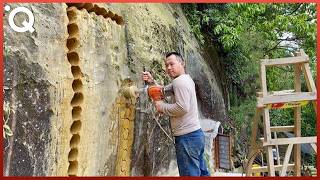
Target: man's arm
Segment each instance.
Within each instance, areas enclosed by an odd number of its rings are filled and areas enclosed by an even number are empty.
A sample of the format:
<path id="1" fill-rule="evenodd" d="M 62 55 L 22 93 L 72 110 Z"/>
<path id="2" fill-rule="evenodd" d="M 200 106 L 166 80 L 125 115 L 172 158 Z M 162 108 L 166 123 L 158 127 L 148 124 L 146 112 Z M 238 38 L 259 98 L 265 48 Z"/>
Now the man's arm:
<path id="1" fill-rule="evenodd" d="M 176 82 L 173 86 L 175 100 L 176 102 L 172 104 L 164 103 L 165 102 L 160 102 L 158 106 L 159 106 L 159 110 L 165 114 L 173 117 L 177 117 L 182 116 L 188 112 L 190 107 L 190 101 L 191 95 L 187 86 L 184 82 Z"/>

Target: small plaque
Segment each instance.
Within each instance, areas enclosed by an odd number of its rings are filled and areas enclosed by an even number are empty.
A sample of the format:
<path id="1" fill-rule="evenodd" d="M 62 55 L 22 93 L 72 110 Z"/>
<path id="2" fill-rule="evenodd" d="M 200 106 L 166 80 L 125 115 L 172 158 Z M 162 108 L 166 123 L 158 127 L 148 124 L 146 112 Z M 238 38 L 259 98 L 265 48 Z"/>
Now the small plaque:
<path id="1" fill-rule="evenodd" d="M 215 145 L 216 153 L 215 153 L 217 157 L 216 158 L 217 167 L 223 169 L 231 169 L 231 160 L 230 143 L 230 136 L 221 134 L 218 134 L 215 140 Z"/>

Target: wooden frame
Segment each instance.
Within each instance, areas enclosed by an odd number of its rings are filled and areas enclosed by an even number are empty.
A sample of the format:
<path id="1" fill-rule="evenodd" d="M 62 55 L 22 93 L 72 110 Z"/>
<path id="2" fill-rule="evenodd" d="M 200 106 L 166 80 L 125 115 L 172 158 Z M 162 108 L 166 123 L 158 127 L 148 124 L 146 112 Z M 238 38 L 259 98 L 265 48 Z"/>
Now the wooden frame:
<path id="1" fill-rule="evenodd" d="M 301 176 L 301 144 L 310 143 L 316 153 L 316 147 L 317 137 L 301 137 L 301 104 L 286 107 L 294 108 L 294 125 L 278 126 L 270 127 L 269 107 L 273 108 L 274 106 L 267 107 L 267 105 L 278 103 L 289 103 L 301 101 L 312 101 L 315 109 L 316 109 L 316 104 L 315 102 L 317 97 L 316 87 L 311 74 L 309 64 L 309 58 L 302 49 L 294 57 L 271 59 L 262 59 L 260 66 L 260 76 L 261 92 L 257 92 L 257 100 L 256 113 L 254 117 L 253 122 L 250 153 L 248 154 L 251 156 L 255 155 L 258 147 L 257 138 L 257 132 L 260 115 L 263 114 L 264 138 L 259 138 L 262 142 L 261 146 L 266 149 L 267 162 L 267 166 L 253 168 L 252 165 L 253 160 L 250 156 L 249 158 L 246 175 L 250 177 L 253 173 L 264 172 L 268 172 L 269 176 L 275 176 L 275 171 L 279 171 L 279 176 L 285 176 L 288 170 L 294 170 L 295 176 Z M 294 90 L 288 90 L 272 92 L 269 93 L 267 89 L 266 68 L 272 66 L 283 66 L 286 65 L 294 65 Z M 273 153 L 272 152 L 272 146 L 288 145 L 282 165 L 279 165 L 279 158 L 278 161 L 278 165 L 274 165 Z M 288 138 L 277 138 L 275 133 L 275 139 L 272 139 L 271 132 L 293 132 L 296 137 Z M 301 75 L 304 74 L 309 92 L 301 92 Z M 288 164 L 293 150 L 294 164 Z"/>
<path id="2" fill-rule="evenodd" d="M 260 97 L 256 98 L 258 99 L 257 107 L 259 108 L 262 108 L 266 106 L 267 104 L 282 103 L 286 103 L 290 102 L 306 100 L 311 101 L 315 101 L 317 98 L 317 96 L 315 92 L 303 92 L 299 93 L 296 93 L 284 95 L 279 96 L 275 95 L 268 95 L 264 97 Z"/>
<path id="3" fill-rule="evenodd" d="M 307 56 L 299 56 L 295 57 L 280 58 L 274 59 L 262 59 L 261 61 L 261 65 L 266 66 L 279 66 L 295 64 L 304 63 L 308 63 L 309 59 L 308 60 Z"/>
<path id="4" fill-rule="evenodd" d="M 268 141 L 264 141 L 263 144 L 263 146 L 280 145 L 293 144 L 301 144 L 316 143 L 317 141 L 317 137 L 315 136 L 311 137 L 300 137 L 284 138 L 272 139 Z"/>

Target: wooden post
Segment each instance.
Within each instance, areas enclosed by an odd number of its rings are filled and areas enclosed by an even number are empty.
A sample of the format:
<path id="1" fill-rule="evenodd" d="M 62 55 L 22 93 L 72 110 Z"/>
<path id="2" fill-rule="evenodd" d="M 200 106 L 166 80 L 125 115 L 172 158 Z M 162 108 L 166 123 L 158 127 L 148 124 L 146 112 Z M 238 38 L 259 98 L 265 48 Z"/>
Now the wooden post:
<path id="1" fill-rule="evenodd" d="M 264 109 L 263 117 L 264 119 L 264 140 L 265 142 L 269 142 L 271 139 L 270 119 L 269 114 L 269 109 L 265 108 Z M 266 147 L 267 151 L 267 158 L 268 170 L 269 176 L 275 176 L 274 162 L 272 150 L 272 145 L 269 145 Z"/>
<path id="2" fill-rule="evenodd" d="M 269 142 L 271 139 L 271 133 L 270 122 L 269 109 L 265 108 L 264 109 L 263 117 L 264 119 L 264 140 L 265 142 Z"/>
<path id="3" fill-rule="evenodd" d="M 312 77 L 311 70 L 310 72 L 310 67 L 308 63 L 304 63 L 302 66 L 303 73 L 305 78 L 309 93 L 310 92 L 315 92 L 317 91 L 316 88 L 314 81 Z M 314 101 L 312 102 L 316 113 L 317 113 L 316 105 L 316 101 Z"/>
<path id="4" fill-rule="evenodd" d="M 295 176 L 301 176 L 301 145 L 299 144 L 295 144 L 294 147 L 294 156 L 295 172 L 294 170 Z M 301 137 L 301 107 L 295 107 L 294 110 L 294 133 L 296 137 Z M 301 92 L 301 66 L 302 65 L 299 64 L 295 65 L 294 73 L 295 75 L 295 84 L 294 84 L 296 93 L 297 92 Z"/>
<path id="5" fill-rule="evenodd" d="M 262 97 L 266 97 L 267 95 L 267 90 L 266 75 L 266 69 L 265 65 L 261 64 L 260 67 L 260 80 L 262 92 Z"/>
<path id="6" fill-rule="evenodd" d="M 293 144 L 289 144 L 287 149 L 286 152 L 285 157 L 283 162 L 283 166 L 281 171 L 280 176 L 285 176 L 286 174 L 287 169 L 288 165 L 292 150 Z"/>

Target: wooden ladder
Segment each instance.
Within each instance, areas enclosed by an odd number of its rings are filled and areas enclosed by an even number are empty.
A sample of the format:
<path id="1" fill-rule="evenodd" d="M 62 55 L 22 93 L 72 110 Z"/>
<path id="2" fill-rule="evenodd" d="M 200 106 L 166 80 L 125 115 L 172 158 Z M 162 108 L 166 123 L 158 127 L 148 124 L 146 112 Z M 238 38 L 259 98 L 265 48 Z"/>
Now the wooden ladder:
<path id="1" fill-rule="evenodd" d="M 269 176 L 275 176 L 277 170 L 280 176 L 286 176 L 288 170 L 292 170 L 295 176 L 301 176 L 301 144 L 310 143 L 316 153 L 316 136 L 312 137 L 301 137 L 301 106 L 306 104 L 310 101 L 312 101 L 316 112 L 316 87 L 311 74 L 309 64 L 309 57 L 305 54 L 303 50 L 298 51 L 294 57 L 271 59 L 262 59 L 260 65 L 260 80 L 262 91 L 257 93 L 257 100 L 256 113 L 254 117 L 252 127 L 251 146 L 249 154 L 249 161 L 247 162 L 246 173 L 247 176 L 251 176 L 256 173 L 267 172 Z M 286 66 L 289 65 L 294 65 L 294 73 L 295 77 L 294 90 L 290 90 L 271 92 L 267 92 L 266 69 L 267 67 L 278 66 Z M 279 108 L 294 108 L 294 126 L 275 126 L 271 127 L 269 113 L 270 109 L 276 109 Z M 283 162 L 281 165 L 278 157 L 278 161 L 277 165 L 274 165 L 273 146 L 277 149 L 279 145 L 288 145 Z M 262 152 L 266 152 L 267 164 L 268 165 L 260 167 L 252 167 L 252 164 L 256 155 Z M 293 132 L 296 137 L 288 138 L 276 138 L 276 132 Z M 263 130 L 264 137 L 257 140 L 258 125 L 262 115 L 263 122 Z M 308 88 L 308 92 L 301 92 L 301 76 L 303 72 Z M 288 164 L 293 150 L 294 162 L 293 164 Z M 275 134 L 273 139 L 271 133 Z"/>

